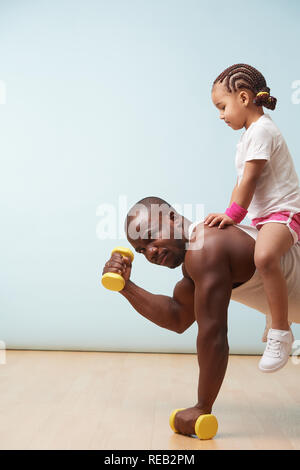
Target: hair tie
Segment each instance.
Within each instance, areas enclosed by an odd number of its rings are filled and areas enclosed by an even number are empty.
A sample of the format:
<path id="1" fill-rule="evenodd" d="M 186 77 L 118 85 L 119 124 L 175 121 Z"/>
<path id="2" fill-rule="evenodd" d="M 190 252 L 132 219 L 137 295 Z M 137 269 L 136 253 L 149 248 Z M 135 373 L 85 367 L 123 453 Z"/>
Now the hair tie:
<path id="1" fill-rule="evenodd" d="M 255 95 L 258 96 L 265 94 L 269 95 L 269 92 L 263 91 L 258 93 Z"/>
<path id="2" fill-rule="evenodd" d="M 274 110 L 276 106 L 277 100 L 275 97 L 271 96 L 270 96 L 270 89 L 267 87 L 266 87 L 269 91 L 261 91 L 256 94 L 254 100 L 253 98 L 253 103 L 257 105 L 258 106 L 264 106 L 270 109 Z"/>

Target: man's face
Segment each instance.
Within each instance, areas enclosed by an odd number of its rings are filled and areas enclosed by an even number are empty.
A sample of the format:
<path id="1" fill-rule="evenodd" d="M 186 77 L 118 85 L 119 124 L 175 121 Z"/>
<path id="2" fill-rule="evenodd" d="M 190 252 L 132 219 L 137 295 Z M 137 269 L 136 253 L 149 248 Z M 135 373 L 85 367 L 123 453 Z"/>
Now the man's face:
<path id="1" fill-rule="evenodd" d="M 175 220 L 168 214 L 164 214 L 158 217 L 154 217 L 146 211 L 143 211 L 139 214 L 128 218 L 127 237 L 136 252 L 143 254 L 150 263 L 162 265 L 172 269 L 181 265 L 184 260 L 185 254 L 185 245 L 186 241 L 184 237 L 183 230 L 180 219 L 176 218 Z"/>

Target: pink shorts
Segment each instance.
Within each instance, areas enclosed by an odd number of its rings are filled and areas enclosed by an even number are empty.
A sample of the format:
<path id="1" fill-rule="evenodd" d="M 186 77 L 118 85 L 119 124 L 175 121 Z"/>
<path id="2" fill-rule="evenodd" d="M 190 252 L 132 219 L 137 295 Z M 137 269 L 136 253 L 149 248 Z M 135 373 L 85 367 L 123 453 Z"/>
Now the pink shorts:
<path id="1" fill-rule="evenodd" d="M 286 224 L 290 231 L 292 235 L 294 240 L 295 245 L 300 239 L 300 213 L 295 213 L 287 211 L 272 213 L 267 216 L 259 218 L 254 218 L 251 223 L 252 226 L 257 226 L 258 231 L 263 224 L 271 222 L 277 222 Z"/>

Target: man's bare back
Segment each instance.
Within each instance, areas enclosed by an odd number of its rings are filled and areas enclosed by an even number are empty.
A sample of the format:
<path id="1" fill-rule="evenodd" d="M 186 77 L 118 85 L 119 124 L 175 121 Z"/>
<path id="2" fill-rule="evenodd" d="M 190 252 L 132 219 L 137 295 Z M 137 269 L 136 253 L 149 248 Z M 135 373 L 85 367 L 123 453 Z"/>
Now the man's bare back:
<path id="1" fill-rule="evenodd" d="M 255 271 L 254 256 L 255 240 L 245 232 L 233 225 L 228 226 L 221 230 L 216 227 L 208 227 L 201 222 L 197 227 L 202 225 L 201 234 L 204 228 L 204 243 L 208 243 L 222 250 L 228 254 L 232 275 L 232 288 L 237 287 L 250 279 Z M 186 256 L 182 268 L 183 277 L 190 277 L 188 273 L 190 256 Z M 199 257 L 199 252 L 195 251 L 193 254 L 197 257 L 197 253 Z M 193 234 L 198 231 L 194 228 Z M 216 259 L 216 265 L 219 260 Z"/>

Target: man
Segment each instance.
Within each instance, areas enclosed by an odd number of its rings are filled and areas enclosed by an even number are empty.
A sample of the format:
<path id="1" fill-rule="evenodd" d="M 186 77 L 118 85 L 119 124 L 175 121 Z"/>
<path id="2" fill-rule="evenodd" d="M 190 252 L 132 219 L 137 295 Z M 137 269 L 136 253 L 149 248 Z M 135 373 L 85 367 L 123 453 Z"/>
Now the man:
<path id="1" fill-rule="evenodd" d="M 130 280 L 131 264 L 130 259 L 114 253 L 103 269 L 103 274 L 107 272 L 119 272 L 127 282 L 120 292 L 140 314 L 157 325 L 181 334 L 196 321 L 198 326 L 197 347 L 198 362 L 200 371 L 198 385 L 198 400 L 196 405 L 176 413 L 175 424 L 177 430 L 183 434 L 194 434 L 194 426 L 197 419 L 201 414 L 209 414 L 220 389 L 227 367 L 229 349 L 227 337 L 227 312 L 230 298 L 256 309 L 265 314 L 269 313 L 267 300 L 264 294 L 263 283 L 254 264 L 254 251 L 257 228 L 240 225 L 230 225 L 220 230 L 217 226 L 209 227 L 200 222 L 192 224 L 189 220 L 177 213 L 175 209 L 164 200 L 154 197 L 149 197 L 141 200 L 132 207 L 127 215 L 125 226 L 128 240 L 136 251 L 143 254 L 149 262 L 173 269 L 181 265 L 183 277 L 175 286 L 172 297 L 153 294 L 141 288 Z M 300 244 L 296 244 L 282 259 L 282 264 L 289 291 L 289 321 L 300 322 Z M 152 207 L 168 207 L 165 211 L 152 212 Z"/>

